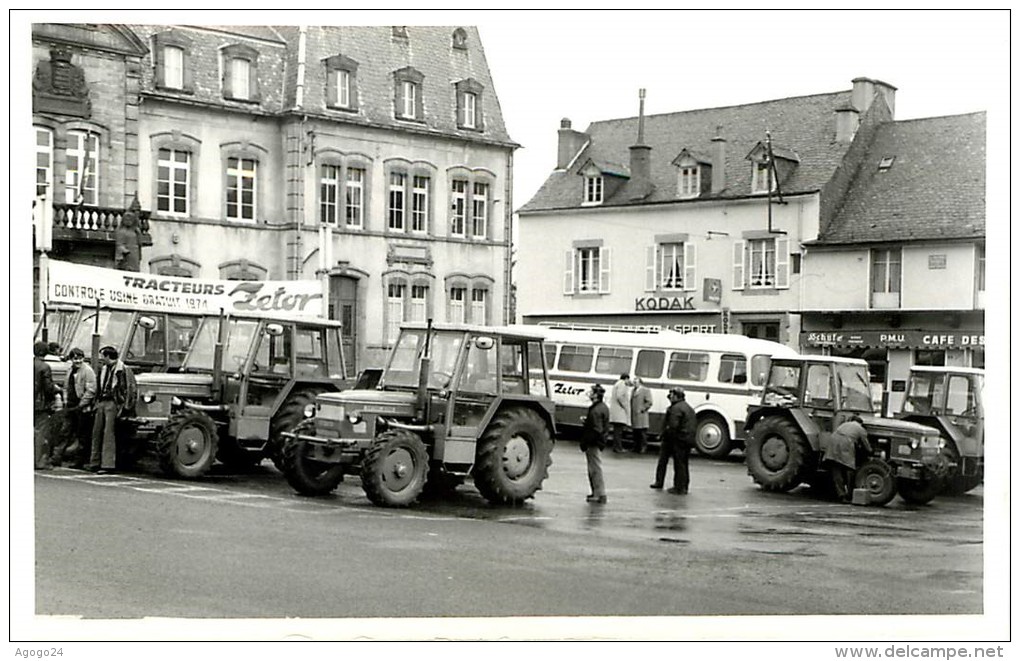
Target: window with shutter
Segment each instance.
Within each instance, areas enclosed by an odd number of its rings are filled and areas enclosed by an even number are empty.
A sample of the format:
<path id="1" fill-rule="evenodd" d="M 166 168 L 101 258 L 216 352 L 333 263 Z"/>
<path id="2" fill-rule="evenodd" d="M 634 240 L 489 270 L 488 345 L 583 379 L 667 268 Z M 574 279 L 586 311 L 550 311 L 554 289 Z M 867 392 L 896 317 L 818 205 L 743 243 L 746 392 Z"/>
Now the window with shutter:
<path id="1" fill-rule="evenodd" d="M 777 238 L 775 241 L 775 288 L 780 289 L 789 287 L 790 264 L 789 245 L 789 240 L 785 238 Z"/>
<path id="2" fill-rule="evenodd" d="M 733 247 L 733 283 L 732 288 L 735 290 L 743 290 L 745 285 L 744 276 L 744 241 L 735 241 Z"/>
<path id="3" fill-rule="evenodd" d="M 574 294 L 574 280 L 575 258 L 575 254 L 573 250 L 567 250 L 565 253 L 564 278 L 563 283 L 563 293 L 566 295 L 570 295 Z"/>
<path id="4" fill-rule="evenodd" d="M 645 290 L 647 292 L 656 291 L 658 281 L 657 268 L 657 245 L 646 246 Z"/>
<path id="5" fill-rule="evenodd" d="M 610 293 L 610 257 L 611 249 L 606 247 L 598 249 L 599 253 L 599 287 L 598 292 L 605 294 Z"/>
<path id="6" fill-rule="evenodd" d="M 684 253 L 684 276 L 683 289 L 686 291 L 695 291 L 697 286 L 696 265 L 696 248 L 694 244 L 690 242 L 683 243 Z"/>

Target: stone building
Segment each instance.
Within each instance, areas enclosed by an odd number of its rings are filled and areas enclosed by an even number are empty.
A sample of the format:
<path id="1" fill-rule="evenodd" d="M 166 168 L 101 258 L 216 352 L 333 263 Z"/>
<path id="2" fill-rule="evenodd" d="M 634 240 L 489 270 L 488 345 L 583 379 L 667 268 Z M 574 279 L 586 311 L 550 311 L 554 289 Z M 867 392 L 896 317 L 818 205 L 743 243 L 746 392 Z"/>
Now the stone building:
<path id="1" fill-rule="evenodd" d="M 133 122 L 123 136 L 125 173 L 102 176 L 109 154 L 99 151 L 99 194 L 102 201 L 137 197 L 147 218 L 151 245 L 143 252 L 142 271 L 188 277 L 232 279 L 329 279 L 329 316 L 342 320 L 351 370 L 381 363 L 400 321 L 423 320 L 505 322 L 508 299 L 512 153 L 517 146 L 507 133 L 477 30 L 470 27 L 232 26 L 228 28 L 168 25 L 101 26 L 35 26 L 37 76 L 46 55 L 45 35 L 62 31 L 73 63 L 80 69 L 92 103 L 115 106 Z M 133 70 L 118 82 L 132 93 L 109 97 L 97 93 L 103 70 L 93 67 L 82 34 L 118 35 L 134 49 L 121 56 Z M 94 117 L 94 129 L 112 132 L 107 120 Z M 61 180 L 64 168 L 55 160 L 50 173 Z"/>

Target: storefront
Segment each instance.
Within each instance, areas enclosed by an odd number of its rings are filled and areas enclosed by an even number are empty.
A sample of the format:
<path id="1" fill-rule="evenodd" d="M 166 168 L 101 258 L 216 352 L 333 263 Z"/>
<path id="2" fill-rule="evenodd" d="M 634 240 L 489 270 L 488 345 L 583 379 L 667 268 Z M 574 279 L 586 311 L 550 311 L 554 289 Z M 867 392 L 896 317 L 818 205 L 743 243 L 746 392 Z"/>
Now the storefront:
<path id="1" fill-rule="evenodd" d="M 720 311 L 706 312 L 657 312 L 633 314 L 599 314 L 539 315 L 525 316 L 522 322 L 526 324 L 548 323 L 569 324 L 584 326 L 612 327 L 617 330 L 672 330 L 684 333 L 691 332 L 706 332 L 710 333 L 731 332 L 729 315 Z"/>
<path id="2" fill-rule="evenodd" d="M 804 328 L 800 335 L 801 352 L 812 354 L 825 354 L 866 359 L 876 389 L 880 389 L 884 413 L 894 413 L 900 410 L 910 369 L 913 365 L 985 367 L 985 342 L 983 313 L 968 312 L 945 315 L 924 315 L 928 318 L 905 319 L 893 318 L 904 326 L 909 324 L 912 328 L 892 327 L 877 329 L 848 329 L 831 327 L 831 315 L 825 318 L 830 321 L 828 329 L 811 329 L 820 325 L 821 317 L 812 319 L 810 314 L 805 313 Z M 878 321 L 875 315 L 861 314 L 859 320 L 862 326 L 869 321 Z"/>

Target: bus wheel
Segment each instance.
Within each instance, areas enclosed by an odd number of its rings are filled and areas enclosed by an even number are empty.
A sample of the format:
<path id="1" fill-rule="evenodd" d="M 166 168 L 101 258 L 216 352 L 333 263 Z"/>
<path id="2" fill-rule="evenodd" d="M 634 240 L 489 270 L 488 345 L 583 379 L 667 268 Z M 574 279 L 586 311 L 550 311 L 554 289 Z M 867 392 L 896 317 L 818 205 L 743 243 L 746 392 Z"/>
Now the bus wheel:
<path id="1" fill-rule="evenodd" d="M 731 450 L 731 441 L 726 422 L 720 416 L 713 414 L 707 414 L 698 417 L 695 439 L 695 445 L 699 454 L 715 459 L 722 459 L 728 456 Z"/>

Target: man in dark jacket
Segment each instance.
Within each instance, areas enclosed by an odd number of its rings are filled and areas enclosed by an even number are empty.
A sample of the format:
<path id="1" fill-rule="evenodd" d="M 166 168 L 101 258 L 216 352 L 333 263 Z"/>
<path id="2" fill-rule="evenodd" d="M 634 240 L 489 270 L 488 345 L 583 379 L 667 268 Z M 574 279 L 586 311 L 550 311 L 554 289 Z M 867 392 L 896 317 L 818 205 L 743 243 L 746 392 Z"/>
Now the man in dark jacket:
<path id="1" fill-rule="evenodd" d="M 585 453 L 591 492 L 585 499 L 589 502 L 603 504 L 607 502 L 604 480 L 601 465 L 601 452 L 606 446 L 608 433 L 610 426 L 609 407 L 603 402 L 605 391 L 601 385 L 595 383 L 588 393 L 591 403 L 584 420 L 580 443 L 580 450 Z"/>
<path id="2" fill-rule="evenodd" d="M 846 421 L 839 425 L 832 435 L 823 452 L 822 463 L 829 468 L 837 498 L 846 501 L 850 501 L 855 480 L 856 462 L 858 450 L 869 456 L 873 452 L 861 416 L 853 415 Z"/>
<path id="3" fill-rule="evenodd" d="M 51 369 L 44 359 L 48 352 L 48 345 L 44 342 L 36 342 L 33 347 L 34 363 L 34 458 L 35 469 L 48 469 L 52 467 L 50 459 L 50 418 L 58 391 L 57 387 L 53 382 Z"/>
<path id="4" fill-rule="evenodd" d="M 100 349 L 100 362 L 102 366 L 98 379 L 98 386 L 92 435 L 92 444 L 89 464 L 84 468 L 101 473 L 113 473 L 116 467 L 116 449 L 115 422 L 127 400 L 127 380 L 124 364 L 120 361 L 118 350 L 110 345 Z"/>
<path id="5" fill-rule="evenodd" d="M 685 392 L 680 388 L 673 388 L 668 395 L 670 405 L 666 413 L 663 429 L 660 439 L 660 449 L 658 462 L 656 467 L 655 482 L 649 487 L 662 490 L 668 465 L 671 457 L 674 463 L 673 487 L 667 491 L 674 494 L 687 494 L 689 487 L 689 471 L 688 462 L 690 449 L 693 444 L 697 425 L 695 411 L 685 402 Z"/>

